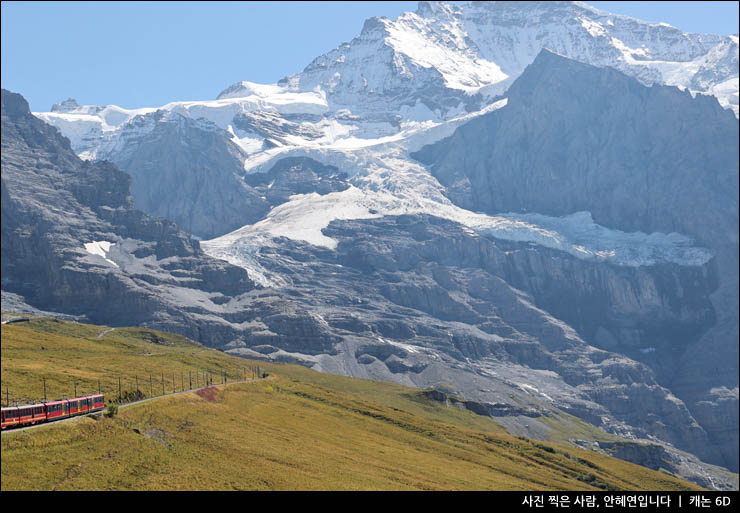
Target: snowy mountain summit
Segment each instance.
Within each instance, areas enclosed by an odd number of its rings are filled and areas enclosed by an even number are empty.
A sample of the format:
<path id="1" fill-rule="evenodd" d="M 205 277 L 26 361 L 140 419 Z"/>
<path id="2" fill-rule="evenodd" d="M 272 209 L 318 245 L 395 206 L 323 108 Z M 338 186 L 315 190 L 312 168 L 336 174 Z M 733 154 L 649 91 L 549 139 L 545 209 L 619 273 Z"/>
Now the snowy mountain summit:
<path id="1" fill-rule="evenodd" d="M 498 235 L 559 248 L 580 257 L 605 259 L 628 265 L 640 265 L 657 261 L 650 255 L 660 253 L 659 261 L 704 262 L 709 254 L 695 251 L 698 258 L 686 259 L 683 240 L 680 248 L 665 238 L 655 248 L 640 258 L 622 258 L 608 248 L 622 235 L 610 233 L 603 242 L 575 240 L 559 221 L 503 218 L 459 209 L 429 172 L 408 154 L 452 134 L 458 126 L 507 105 L 507 90 L 543 50 L 597 67 L 612 67 L 646 84 L 665 84 L 716 96 L 721 105 L 737 113 L 738 85 L 738 37 L 689 34 L 662 23 L 649 23 L 603 12 L 578 2 L 474 2 L 464 5 L 422 1 L 415 12 L 404 13 L 396 19 L 368 18 L 358 36 L 311 62 L 303 71 L 268 85 L 243 81 L 226 88 L 215 100 L 174 102 L 158 108 L 123 109 L 115 106 L 80 106 L 70 99 L 37 116 L 60 129 L 71 141 L 73 149 L 84 159 L 110 159 L 134 177 L 134 196 L 137 206 L 152 214 L 167 216 L 206 240 L 241 227 L 239 241 L 248 232 L 257 238 L 280 236 L 331 247 L 335 244 L 320 233 L 332 220 L 412 213 L 434 214 L 482 231 L 494 229 Z M 258 212 L 269 210 L 265 199 L 245 187 L 241 174 L 263 173 L 286 157 L 310 158 L 347 172 L 353 188 L 323 196 L 298 197 L 270 211 L 257 225 L 253 208 L 227 206 L 222 199 L 239 191 L 252 204 L 262 202 Z M 200 169 L 212 167 L 209 187 L 195 186 L 182 193 L 206 218 L 202 224 L 192 221 L 192 209 L 171 193 L 194 182 L 181 165 L 170 177 L 156 176 L 140 157 L 144 146 L 172 131 L 173 139 L 192 150 L 194 142 L 186 142 L 183 133 L 214 132 L 228 156 L 217 164 L 199 164 Z M 587 216 L 575 216 L 571 224 L 584 234 Z M 175 129 L 170 120 L 178 118 L 193 130 Z M 232 253 L 219 251 L 218 256 L 246 265 Z M 634 237 L 630 247 L 654 238 Z M 171 159 L 158 169 L 171 169 Z"/>
<path id="2" fill-rule="evenodd" d="M 416 12 L 403 14 L 396 19 L 372 18 L 366 21 L 361 33 L 352 40 L 317 58 L 300 73 L 283 79 L 277 84 L 291 91 L 324 91 L 334 109 L 348 108 L 357 113 L 409 114 L 419 104 L 441 118 L 448 118 L 461 112 L 477 110 L 491 98 L 502 93 L 543 48 L 575 60 L 598 66 L 613 67 L 649 85 L 655 83 L 672 85 L 717 97 L 721 105 L 738 113 L 738 37 L 686 33 L 665 23 L 650 23 L 597 10 L 581 2 L 472 2 L 463 6 L 441 2 L 420 2 Z M 248 95 L 252 89 L 235 84 L 218 97 L 236 97 L 242 89 Z"/>

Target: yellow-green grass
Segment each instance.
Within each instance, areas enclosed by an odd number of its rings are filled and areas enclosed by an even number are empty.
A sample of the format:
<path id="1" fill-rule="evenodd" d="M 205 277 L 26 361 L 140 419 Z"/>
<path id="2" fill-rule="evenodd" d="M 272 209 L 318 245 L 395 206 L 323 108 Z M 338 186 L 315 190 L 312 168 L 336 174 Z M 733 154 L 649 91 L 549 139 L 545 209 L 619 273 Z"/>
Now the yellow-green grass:
<path id="1" fill-rule="evenodd" d="M 214 401 L 192 392 L 125 407 L 113 418 L 85 418 L 2 435 L 2 489 L 260 489 L 389 490 L 402 489 L 561 490 L 636 489 L 665 490 L 697 488 L 675 478 L 599 454 L 560 445 L 533 442 L 508 435 L 490 419 L 425 399 L 421 391 L 396 385 L 317 373 L 298 366 L 251 362 L 197 346 L 178 336 L 179 345 L 150 347 L 135 337 L 110 338 L 119 328 L 100 339 L 95 338 L 104 328 L 73 325 L 63 328 L 81 332 L 51 335 L 55 349 L 33 349 L 41 328 L 52 331 L 48 324 L 2 326 L 3 383 L 21 377 L 30 384 L 39 378 L 20 356 L 33 354 L 37 368 L 48 372 L 51 358 L 64 358 L 77 377 L 95 380 L 99 374 L 154 364 L 141 354 L 142 348 L 150 348 L 164 373 L 170 362 L 197 366 L 204 362 L 233 369 L 259 365 L 270 374 L 267 380 L 219 388 Z M 85 352 L 94 357 L 87 360 L 73 358 Z"/>
<path id="2" fill-rule="evenodd" d="M 206 377 L 211 373 L 214 383 L 222 383 L 222 373 L 226 371 L 228 381 L 241 379 L 246 368 L 247 377 L 251 377 L 255 363 L 198 345 L 184 337 L 141 328 L 117 328 L 111 331 L 109 327 L 81 324 L 45 318 L 35 318 L 28 322 L 2 326 L 2 387 L 0 398 L 5 407 L 8 395 L 11 403 L 26 404 L 44 399 L 44 379 L 47 400 L 74 396 L 76 383 L 77 396 L 97 392 L 100 387 L 107 399 L 118 400 L 120 377 L 122 394 L 136 390 L 136 382 L 138 377 L 139 389 L 144 396 L 161 395 L 163 377 L 165 393 L 190 387 L 190 376 L 194 386 L 205 384 Z M 150 375 L 153 383 L 150 388 Z"/>

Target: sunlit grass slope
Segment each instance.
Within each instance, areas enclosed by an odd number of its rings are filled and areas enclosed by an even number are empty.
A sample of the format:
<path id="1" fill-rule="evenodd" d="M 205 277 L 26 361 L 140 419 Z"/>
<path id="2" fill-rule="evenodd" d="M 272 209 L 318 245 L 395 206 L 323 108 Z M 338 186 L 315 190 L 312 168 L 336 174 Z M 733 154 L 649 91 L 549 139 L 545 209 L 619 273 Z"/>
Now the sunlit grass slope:
<path id="1" fill-rule="evenodd" d="M 152 344 L 150 330 L 119 329 L 97 338 L 106 328 L 40 320 L 2 327 L 2 383 L 29 395 L 35 392 L 42 374 L 61 387 L 70 376 L 95 387 L 99 378 L 116 372 L 175 373 L 181 368 L 227 368 L 236 376 L 241 368 L 259 365 L 270 374 L 268 380 L 235 384 L 215 390 L 167 397 L 121 409 L 117 418 L 85 419 L 2 435 L 2 489 L 329 489 L 478 489 L 505 490 L 694 489 L 694 485 L 613 458 L 560 445 L 532 442 L 505 434 L 493 420 L 425 399 L 421 391 L 396 385 L 317 373 L 301 367 L 251 362 L 197 346 L 180 337 L 155 333 L 172 341 L 172 345 Z M 68 367 L 66 371 L 54 370 L 61 361 Z"/>
<path id="2" fill-rule="evenodd" d="M 250 367 L 256 367 L 255 363 L 200 346 L 181 336 L 140 328 L 111 328 L 69 322 L 45 318 L 34 318 L 30 322 L 2 325 L 2 404 L 6 406 L 6 394 L 11 402 L 26 403 L 43 399 L 45 379 L 48 400 L 74 396 L 76 382 L 78 395 L 97 392 L 99 387 L 108 399 L 118 399 L 120 377 L 122 394 L 136 390 L 137 379 L 143 396 L 162 395 L 162 379 L 166 393 L 190 387 L 190 378 L 194 387 L 198 384 L 202 386 L 210 374 L 214 383 L 222 383 L 224 371 L 229 381 L 240 379 L 246 370 L 248 377 L 253 376 Z"/>

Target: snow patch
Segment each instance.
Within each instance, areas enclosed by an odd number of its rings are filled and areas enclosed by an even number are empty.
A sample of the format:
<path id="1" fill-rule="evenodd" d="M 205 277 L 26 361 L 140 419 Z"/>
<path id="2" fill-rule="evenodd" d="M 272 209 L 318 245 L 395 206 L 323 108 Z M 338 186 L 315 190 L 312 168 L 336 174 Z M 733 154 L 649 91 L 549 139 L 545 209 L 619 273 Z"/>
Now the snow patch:
<path id="1" fill-rule="evenodd" d="M 84 250 L 90 254 L 95 255 L 102 257 L 105 261 L 115 266 L 115 267 L 119 267 L 117 263 L 112 260 L 108 258 L 108 254 L 115 243 L 107 241 L 92 241 L 94 242 L 84 244 Z"/>

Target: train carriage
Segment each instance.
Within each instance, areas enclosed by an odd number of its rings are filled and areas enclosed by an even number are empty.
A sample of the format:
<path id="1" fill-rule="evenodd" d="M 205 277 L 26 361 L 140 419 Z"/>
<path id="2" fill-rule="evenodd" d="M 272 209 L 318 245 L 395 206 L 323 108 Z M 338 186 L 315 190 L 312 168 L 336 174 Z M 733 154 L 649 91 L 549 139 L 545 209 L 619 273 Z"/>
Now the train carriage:
<path id="1" fill-rule="evenodd" d="M 80 413 L 81 412 L 80 399 L 81 398 L 74 398 L 76 399 L 71 399 L 67 401 L 67 403 L 69 411 L 69 415 L 76 415 Z"/>
<path id="2" fill-rule="evenodd" d="M 99 395 L 95 395 L 91 396 L 92 402 L 92 410 L 95 411 L 103 409 L 105 407 L 105 403 L 103 394 L 97 394 Z"/>
<path id="3" fill-rule="evenodd" d="M 62 418 L 69 416 L 69 410 L 67 406 L 67 401 L 62 400 L 60 401 L 55 401 L 46 403 L 47 420 L 54 420 Z"/>
<path id="4" fill-rule="evenodd" d="M 9 407 L 7 408 L 2 408 L 0 413 L 1 419 L 1 428 L 5 429 L 9 427 L 13 427 L 19 425 L 20 420 L 19 417 L 19 408 L 15 407 Z"/>
<path id="5" fill-rule="evenodd" d="M 63 419 L 75 415 L 79 415 L 101 410 L 105 407 L 104 394 L 98 394 L 76 398 L 60 400 L 37 404 L 2 408 L 2 429 L 27 425 L 31 425 L 43 422 Z"/>
<path id="6" fill-rule="evenodd" d="M 46 421 L 46 414 L 44 404 L 38 403 L 40 404 L 26 405 L 18 407 L 19 415 L 19 425 L 31 425 L 40 422 Z"/>

